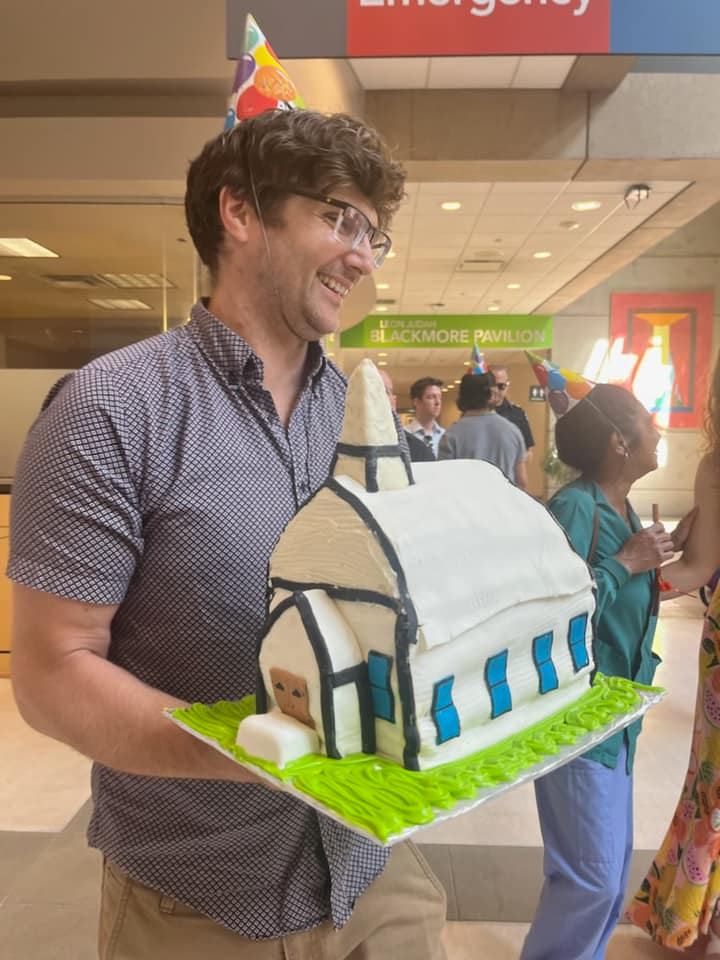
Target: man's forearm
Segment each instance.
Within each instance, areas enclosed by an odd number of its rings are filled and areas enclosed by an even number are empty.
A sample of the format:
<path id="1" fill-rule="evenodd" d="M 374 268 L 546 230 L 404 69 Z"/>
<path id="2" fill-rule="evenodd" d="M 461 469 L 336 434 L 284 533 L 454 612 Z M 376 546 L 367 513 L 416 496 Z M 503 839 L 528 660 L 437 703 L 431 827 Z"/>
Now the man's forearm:
<path id="1" fill-rule="evenodd" d="M 32 727 L 49 736 L 62 741 L 92 759 L 123 772 L 160 777 L 244 780 L 253 778 L 226 757 L 178 728 L 163 715 L 163 707 L 183 706 L 183 702 L 146 685 L 121 668 L 90 651 L 77 651 L 55 667 L 50 674 L 39 674 L 24 662 L 21 651 L 13 665 L 13 678 L 15 694 L 21 714 Z"/>

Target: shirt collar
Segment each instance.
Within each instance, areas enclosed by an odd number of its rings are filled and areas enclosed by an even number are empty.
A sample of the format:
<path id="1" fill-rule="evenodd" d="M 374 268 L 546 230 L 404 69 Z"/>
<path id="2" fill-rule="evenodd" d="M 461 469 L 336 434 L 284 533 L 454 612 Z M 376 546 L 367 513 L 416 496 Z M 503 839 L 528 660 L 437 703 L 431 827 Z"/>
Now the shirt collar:
<path id="1" fill-rule="evenodd" d="M 264 372 L 263 362 L 243 337 L 218 319 L 207 308 L 208 300 L 202 299 L 193 306 L 188 330 L 205 355 L 221 374 L 232 384 L 237 384 L 242 380 L 262 383 Z M 310 342 L 309 346 L 308 361 L 308 380 L 315 380 L 325 369 L 327 361 L 319 342 Z"/>
<path id="2" fill-rule="evenodd" d="M 426 433 L 425 428 L 421 425 L 417 419 L 413 419 L 409 424 L 407 429 L 414 433 Z M 430 432 L 433 435 L 444 432 L 443 428 L 434 420 Z"/>

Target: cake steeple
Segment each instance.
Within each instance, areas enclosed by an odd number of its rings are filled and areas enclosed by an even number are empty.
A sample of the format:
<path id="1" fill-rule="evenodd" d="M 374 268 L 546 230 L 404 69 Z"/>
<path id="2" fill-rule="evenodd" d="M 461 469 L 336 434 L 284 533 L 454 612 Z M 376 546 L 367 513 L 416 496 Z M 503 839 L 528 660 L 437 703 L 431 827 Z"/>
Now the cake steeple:
<path id="1" fill-rule="evenodd" d="M 409 463 L 400 448 L 396 423 L 383 382 L 374 364 L 366 358 L 358 366 L 349 378 L 344 419 L 333 471 L 334 476 L 347 475 L 371 492 L 405 488 L 413 481 Z"/>

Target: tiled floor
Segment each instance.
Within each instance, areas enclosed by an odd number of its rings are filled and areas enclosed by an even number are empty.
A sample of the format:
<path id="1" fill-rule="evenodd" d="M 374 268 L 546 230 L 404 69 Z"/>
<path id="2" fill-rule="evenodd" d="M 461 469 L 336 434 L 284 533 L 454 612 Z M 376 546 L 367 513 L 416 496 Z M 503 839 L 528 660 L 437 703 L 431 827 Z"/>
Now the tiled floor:
<path id="1" fill-rule="evenodd" d="M 63 746 L 29 731 L 17 714 L 8 682 L 0 680 L 0 720 L 4 732 L 0 743 L 0 960 L 95 960 L 95 935 L 99 869 L 99 856 L 85 847 L 84 829 L 88 814 L 88 762 Z M 517 957 L 530 920 L 541 881 L 541 844 L 531 785 L 506 794 L 468 814 L 425 831 L 418 839 L 449 892 L 449 922 L 445 933 L 449 960 L 509 960 Z M 665 605 L 656 644 L 665 661 L 656 680 L 668 688 L 668 696 L 647 716 L 636 768 L 636 849 L 633 866 L 634 884 L 643 874 L 661 839 L 675 805 L 685 770 L 691 726 L 701 609 L 698 602 L 682 599 Z M 613 937 L 607 960 L 634 960 L 678 956 L 653 946 L 643 934 L 624 924 Z"/>

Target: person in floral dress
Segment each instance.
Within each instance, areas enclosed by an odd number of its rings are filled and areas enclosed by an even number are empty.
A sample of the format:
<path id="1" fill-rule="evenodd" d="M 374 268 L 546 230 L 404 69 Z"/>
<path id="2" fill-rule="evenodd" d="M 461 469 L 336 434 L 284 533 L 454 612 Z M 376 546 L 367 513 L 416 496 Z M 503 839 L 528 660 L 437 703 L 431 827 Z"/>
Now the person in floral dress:
<path id="1" fill-rule="evenodd" d="M 629 919 L 646 932 L 658 943 L 677 950 L 689 949 L 702 936 L 709 935 L 704 957 L 720 957 L 720 740 L 720 588 L 716 588 L 704 621 L 699 654 L 699 668 L 694 727 L 688 769 L 679 802 L 660 849 L 628 910 Z M 706 583 L 720 564 L 720 377 L 720 358 L 714 372 L 707 419 L 708 451 L 698 467 L 695 484 L 696 517 L 683 556 L 662 569 L 662 578 L 673 593 L 691 591 Z"/>

